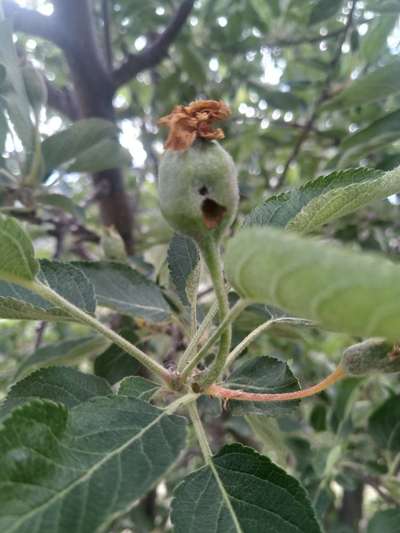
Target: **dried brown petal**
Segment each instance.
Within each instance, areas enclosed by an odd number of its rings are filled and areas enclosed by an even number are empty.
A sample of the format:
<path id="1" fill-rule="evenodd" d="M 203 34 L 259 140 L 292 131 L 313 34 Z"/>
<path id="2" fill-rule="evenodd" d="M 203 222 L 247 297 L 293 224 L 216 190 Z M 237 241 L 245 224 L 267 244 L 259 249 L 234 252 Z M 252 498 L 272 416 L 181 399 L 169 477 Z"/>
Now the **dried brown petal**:
<path id="1" fill-rule="evenodd" d="M 207 140 L 219 140 L 224 138 L 224 133 L 221 128 L 213 129 L 211 125 L 214 121 L 223 120 L 229 117 L 230 113 L 229 107 L 223 101 L 205 100 L 198 100 L 186 106 L 177 105 L 169 115 L 163 117 L 159 120 L 159 124 L 169 127 L 170 131 L 165 146 L 169 150 L 185 150 L 191 146 L 197 137 Z"/>

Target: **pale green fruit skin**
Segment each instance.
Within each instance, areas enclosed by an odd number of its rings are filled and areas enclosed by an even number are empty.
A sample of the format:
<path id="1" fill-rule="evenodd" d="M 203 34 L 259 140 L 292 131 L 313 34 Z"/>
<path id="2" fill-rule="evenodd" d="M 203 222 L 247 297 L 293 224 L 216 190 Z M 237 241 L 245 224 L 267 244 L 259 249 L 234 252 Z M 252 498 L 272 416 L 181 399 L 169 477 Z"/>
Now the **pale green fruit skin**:
<path id="1" fill-rule="evenodd" d="M 123 240 L 116 230 L 111 227 L 105 227 L 102 231 L 101 240 L 101 244 L 103 251 L 105 259 L 112 261 L 117 261 L 124 262 L 127 260 L 127 256 Z"/>
<path id="2" fill-rule="evenodd" d="M 225 230 L 232 224 L 237 212 L 239 197 L 236 168 L 231 157 L 217 141 L 196 141 L 189 149 L 180 151 L 167 150 L 161 160 L 159 171 L 159 190 L 160 206 L 163 216 L 176 231 L 191 236 L 200 244 L 211 236 L 217 240 L 221 237 Z M 207 198 L 226 208 L 223 218 L 215 228 L 209 229 L 204 222 L 202 208 L 203 203 Z"/>

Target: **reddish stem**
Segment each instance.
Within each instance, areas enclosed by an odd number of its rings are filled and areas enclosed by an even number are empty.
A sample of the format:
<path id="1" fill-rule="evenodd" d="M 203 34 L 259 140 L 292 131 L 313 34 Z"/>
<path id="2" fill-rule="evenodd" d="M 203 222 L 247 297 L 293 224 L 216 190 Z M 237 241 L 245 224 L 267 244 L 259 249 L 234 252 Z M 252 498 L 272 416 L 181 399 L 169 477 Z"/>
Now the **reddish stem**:
<path id="1" fill-rule="evenodd" d="M 285 401 L 298 399 L 312 396 L 324 390 L 333 384 L 344 378 L 346 375 L 344 370 L 339 365 L 336 370 L 319 383 L 311 387 L 297 391 L 285 393 L 258 393 L 248 392 L 241 390 L 234 390 L 225 388 L 215 384 L 212 385 L 205 391 L 208 395 L 221 398 L 227 401 L 230 400 L 235 400 L 259 402 Z"/>

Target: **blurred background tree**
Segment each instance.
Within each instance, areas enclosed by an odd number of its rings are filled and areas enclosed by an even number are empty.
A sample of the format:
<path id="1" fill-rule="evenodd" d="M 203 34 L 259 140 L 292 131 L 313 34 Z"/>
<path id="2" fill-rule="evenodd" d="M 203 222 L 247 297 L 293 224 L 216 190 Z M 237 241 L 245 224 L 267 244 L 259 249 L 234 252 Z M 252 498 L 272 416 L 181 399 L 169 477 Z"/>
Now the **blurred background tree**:
<path id="1" fill-rule="evenodd" d="M 233 110 L 224 143 L 238 165 L 241 191 L 241 216 L 271 194 L 338 168 L 362 165 L 386 170 L 400 164 L 400 2 L 396 0 L 165 0 L 4 0 L 5 16 L 13 22 L 20 63 L 33 66 L 47 85 L 47 103 L 40 111 L 38 124 L 42 140 L 84 118 L 106 119 L 117 126 L 119 143 L 129 152 L 105 149 L 104 144 L 92 142 L 93 151 L 71 165 L 45 171 L 34 203 L 28 186 L 0 190 L 1 209 L 29 221 L 44 253 L 57 258 L 93 259 L 101 256 L 100 241 L 106 253 L 118 242 L 115 231 L 102 232 L 98 221 L 115 229 L 122 238 L 126 250 L 139 269 L 166 285 L 165 255 L 171 232 L 158 211 L 156 188 L 158 162 L 166 133 L 158 131 L 157 120 L 178 104 L 200 98 L 223 99 Z M 368 438 L 359 443 L 349 440 L 349 427 L 338 429 L 340 417 L 355 404 L 355 383 L 346 382 L 333 400 L 323 395 L 305 415 L 312 438 L 299 437 L 292 422 L 280 420 L 290 434 L 286 443 L 298 473 L 312 493 L 330 532 L 355 531 L 382 504 L 399 506 L 400 488 L 393 480 L 382 482 L 383 458 L 370 451 Z M 361 247 L 385 251 L 397 260 L 400 245 L 397 200 L 396 196 L 328 226 L 325 234 Z M 254 348 L 289 359 L 293 353 L 304 356 L 295 360 L 307 380 L 323 374 L 347 340 L 342 336 L 309 334 L 288 340 L 287 334 L 263 341 Z M 32 326 L 8 321 L 2 324 L 1 353 L 13 353 L 17 362 L 32 345 Z M 17 136 L 8 131 L 0 99 L 0 160 L 12 175 L 21 148 Z M 172 323 L 159 332 L 147 331 L 162 352 L 173 353 L 183 338 Z M 368 389 L 368 399 L 385 398 L 400 388 L 395 382 L 382 378 Z M 46 331 L 42 323 L 36 333 L 36 347 L 45 339 L 62 340 L 69 332 L 65 324 Z M 216 440 L 234 436 L 244 441 L 252 438 L 232 421 L 224 420 L 226 432 L 214 427 Z M 248 311 L 236 327 L 238 339 L 263 318 Z M 272 423 L 250 420 L 271 448 L 276 434 Z M 141 506 L 146 517 L 163 517 L 162 505 L 156 512 L 156 494 Z M 340 467 L 334 454 L 346 447 L 358 450 Z M 79 151 L 80 135 L 63 139 L 65 151 Z M 326 424 L 336 430 L 337 445 L 333 449 Z M 365 412 L 365 403 L 358 403 L 356 427 Z M 11 367 L 9 357 L 3 363 L 5 376 Z M 316 477 L 323 475 L 327 482 L 316 487 Z M 93 140 L 100 132 L 89 130 Z M 282 444 L 275 442 L 276 454 Z"/>
<path id="2" fill-rule="evenodd" d="M 120 168 L 93 174 L 94 192 L 89 193 L 100 205 L 103 223 L 117 227 L 130 253 L 142 231 L 140 220 L 134 221 L 136 211 L 143 215 L 144 202 L 137 200 L 142 189 L 150 190 L 155 179 L 162 140 L 156 120 L 177 104 L 204 97 L 224 100 L 230 104 L 233 114 L 226 143 L 241 169 L 243 198 L 254 203 L 265 190 L 291 185 L 334 167 L 365 164 L 387 168 L 396 163 L 397 114 L 398 94 L 397 84 L 399 34 L 396 30 L 399 2 L 296 1 L 292 2 L 245 0 L 241 1 L 125 2 L 67 0 L 7 2 L 4 11 L 14 22 L 21 54 L 44 74 L 48 91 L 47 113 L 43 113 L 43 128 L 53 132 L 71 121 L 84 117 L 99 117 L 115 121 L 122 129 L 123 141 L 133 155 L 133 166 L 125 172 L 125 182 Z M 387 71 L 382 73 L 381 84 L 392 84 L 384 95 L 377 85 L 372 94 L 358 94 L 353 102 L 332 98 L 355 80 L 391 62 L 391 80 L 386 80 Z"/>

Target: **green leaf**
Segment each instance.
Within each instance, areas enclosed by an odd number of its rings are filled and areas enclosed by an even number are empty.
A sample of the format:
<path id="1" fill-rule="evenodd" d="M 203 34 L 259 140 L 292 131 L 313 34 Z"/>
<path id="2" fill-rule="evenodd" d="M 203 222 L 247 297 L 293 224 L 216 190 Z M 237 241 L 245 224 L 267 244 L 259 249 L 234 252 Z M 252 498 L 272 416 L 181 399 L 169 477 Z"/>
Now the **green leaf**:
<path id="1" fill-rule="evenodd" d="M 309 24 L 315 24 L 325 20 L 337 14 L 344 0 L 317 0 L 310 14 L 309 20 Z"/>
<path id="2" fill-rule="evenodd" d="M 233 444 L 224 447 L 212 460 L 212 466 L 207 465 L 186 477 L 184 481 L 177 487 L 172 505 L 172 521 L 175 527 L 175 533 L 203 533 L 208 530 L 217 533 L 235 532 L 240 533 L 320 533 L 320 529 L 306 493 L 297 480 L 275 465 L 266 457 L 259 454 L 254 450 L 237 444 Z"/>
<path id="3" fill-rule="evenodd" d="M 369 63 L 375 62 L 378 58 L 387 41 L 388 37 L 396 24 L 397 18 L 394 16 L 386 15 L 382 15 L 373 20 L 369 29 L 365 37 L 363 38 L 360 50 L 361 56 Z"/>
<path id="4" fill-rule="evenodd" d="M 104 531 L 120 515 L 126 512 L 160 480 L 177 460 L 185 445 L 186 424 L 184 419 L 168 413 L 140 400 L 123 396 L 93 398 L 70 409 L 48 400 L 36 400 L 15 410 L 3 422 L 0 432 L 0 483 L 8 489 L 2 491 L 0 497 L 0 530 L 4 533 L 31 533 L 35 531 L 42 533 L 90 533 Z"/>
<path id="5" fill-rule="evenodd" d="M 254 208 L 246 217 L 244 223 L 245 226 L 259 226 L 270 225 L 280 227 L 285 227 L 290 220 L 302 207 L 304 205 L 301 199 L 297 200 L 297 197 L 301 196 L 300 190 L 294 189 L 293 190 L 275 195 L 271 196 L 262 204 Z"/>
<path id="6" fill-rule="evenodd" d="M 246 415 L 245 419 L 251 428 L 257 439 L 262 444 L 262 452 L 271 457 L 275 454 L 276 462 L 283 466 L 287 463 L 287 458 L 289 455 L 288 447 L 285 441 L 285 435 L 280 428 L 276 419 L 268 416 Z"/>
<path id="7" fill-rule="evenodd" d="M 375 514 L 369 522 L 368 525 L 367 533 L 398 533 L 399 528 L 400 516 L 400 508 L 394 508 L 376 512 Z"/>
<path id="8" fill-rule="evenodd" d="M 64 195 L 55 193 L 50 193 L 46 194 L 41 194 L 37 195 L 35 199 L 42 205 L 52 207 L 58 208 L 70 214 L 79 219 L 84 220 L 85 216 L 85 210 L 79 206 L 70 198 Z"/>
<path id="9" fill-rule="evenodd" d="M 141 367 L 141 365 L 130 355 L 117 345 L 112 344 L 100 355 L 96 359 L 94 365 L 95 374 L 104 378 L 112 385 L 118 382 L 122 379 L 127 376 L 136 374 Z M 128 329 L 120 331 L 120 335 L 122 336 L 132 343 L 135 344 L 138 340 L 135 334 Z"/>
<path id="10" fill-rule="evenodd" d="M 396 60 L 371 72 L 355 80 L 336 96 L 323 105 L 323 109 L 328 110 L 333 110 L 342 109 L 354 106 L 362 106 L 363 104 L 379 100 L 400 91 L 400 85 L 398 82 L 400 75 L 400 61 Z"/>
<path id="11" fill-rule="evenodd" d="M 378 119 L 370 124 L 366 127 L 349 136 L 344 138 L 339 148 L 345 152 L 341 154 L 340 163 L 343 167 L 346 162 L 359 157 L 365 154 L 370 154 L 376 149 L 386 145 L 399 138 L 400 132 L 400 111 L 399 109 Z"/>
<path id="12" fill-rule="evenodd" d="M 373 11 L 373 12 L 382 13 L 392 13 L 397 14 L 400 10 L 400 5 L 398 1 L 396 0 L 378 0 L 378 2 L 374 4 L 369 3 L 367 7 Z"/>
<path id="13" fill-rule="evenodd" d="M 179 297 L 184 305 L 190 305 L 193 300 L 193 292 L 197 292 L 199 277 L 199 265 L 200 257 L 198 249 L 194 241 L 189 237 L 178 234 L 174 234 L 168 249 L 168 264 L 170 277 L 175 287 Z"/>
<path id="14" fill-rule="evenodd" d="M 332 220 L 336 219 L 355 211 L 373 201 L 385 198 L 400 191 L 400 166 L 396 168 L 379 175 L 368 174 L 370 179 L 359 181 L 342 188 L 338 188 L 327 193 L 319 196 L 310 201 L 288 224 L 288 228 L 303 232 L 309 232 Z"/>
<path id="15" fill-rule="evenodd" d="M 368 426 L 369 432 L 374 439 L 379 448 L 386 449 L 390 449 L 395 452 L 400 452 L 400 439 L 397 438 L 400 426 L 400 396 L 398 395 L 389 398 L 372 413 L 369 419 Z"/>
<path id="16" fill-rule="evenodd" d="M 18 368 L 17 376 L 37 368 L 57 364 L 61 364 L 74 363 L 84 357 L 89 357 L 95 355 L 103 350 L 110 342 L 101 336 L 88 336 L 75 339 L 65 340 L 45 346 L 39 348 L 26 358 Z"/>
<path id="17" fill-rule="evenodd" d="M 262 0 L 250 0 L 250 3 L 256 13 L 258 17 L 263 23 L 265 30 L 268 30 L 272 17 L 270 7 L 267 3 Z"/>
<path id="18" fill-rule="evenodd" d="M 363 379 L 351 377 L 340 382 L 335 385 L 335 395 L 329 413 L 329 424 L 331 431 L 343 437 L 343 434 L 347 434 L 352 428 L 351 417 L 352 411 L 362 389 Z"/>
<path id="19" fill-rule="evenodd" d="M 6 67 L 4 65 L 0 64 L 0 92 L 3 88 L 4 91 L 4 84 L 6 83 L 7 71 Z"/>
<path id="20" fill-rule="evenodd" d="M 131 397 L 140 399 L 145 401 L 149 401 L 156 392 L 160 390 L 160 385 L 154 382 L 139 376 L 130 376 L 123 379 L 120 384 L 118 391 L 118 395 Z"/>
<path id="21" fill-rule="evenodd" d="M 35 137 L 34 128 L 30 119 L 30 108 L 29 103 L 14 44 L 11 26 L 8 21 L 0 21 L 0 63 L 5 69 L 6 78 L 1 90 L 1 98 L 4 103 L 10 118 L 26 152 L 28 160 L 32 157 L 34 149 Z"/>
<path id="22" fill-rule="evenodd" d="M 93 118 L 77 121 L 66 129 L 47 138 L 42 144 L 42 151 L 48 173 L 66 163 L 72 163 L 81 155 L 105 139 L 116 138 L 117 134 L 117 128 L 113 123 L 102 119 Z"/>
<path id="23" fill-rule="evenodd" d="M 62 404 L 66 407 L 70 408 L 97 396 L 107 396 L 112 394 L 112 390 L 105 380 L 95 376 L 82 373 L 74 369 L 65 367 L 49 367 L 37 371 L 22 380 L 17 382 L 10 390 L 5 401 L 1 404 L 0 411 L 0 418 L 4 418 L 7 415 L 16 407 L 30 402 L 35 399 L 50 400 Z"/>
<path id="24" fill-rule="evenodd" d="M 71 263 L 64 263 L 56 261 L 41 260 L 40 265 L 41 270 L 39 277 L 42 282 L 44 282 L 52 289 L 79 308 L 89 314 L 94 314 L 96 307 L 96 300 L 93 286 L 90 281 L 82 271 Z"/>
<path id="25" fill-rule="evenodd" d="M 396 426 L 395 426 L 388 442 L 387 447 L 389 449 L 395 454 L 397 455 L 400 451 L 400 422 L 397 422 Z"/>
<path id="26" fill-rule="evenodd" d="M 299 383 L 291 371 L 286 363 L 272 357 L 266 356 L 261 357 L 254 357 L 241 363 L 227 379 L 223 386 L 235 390 L 241 390 L 258 393 L 273 393 L 290 392 L 299 390 Z M 299 403 L 298 401 L 282 402 L 256 402 L 238 401 L 234 400 L 229 403 L 233 415 L 240 415 L 251 414 L 277 416 L 291 413 L 296 409 Z"/>
<path id="27" fill-rule="evenodd" d="M 352 52 L 356 52 L 359 48 L 360 37 L 357 28 L 353 28 L 355 29 L 351 30 L 350 37 L 350 44 L 351 50 Z"/>
<path id="28" fill-rule="evenodd" d="M 98 305 L 108 307 L 122 314 L 137 317 L 141 317 L 147 320 L 156 322 L 165 320 L 169 317 L 170 311 L 169 307 L 163 296 L 159 287 L 153 282 L 144 277 L 144 276 L 127 265 L 121 263 L 104 261 L 102 262 L 78 262 L 74 263 L 90 280 L 94 284 Z"/>
<path id="29" fill-rule="evenodd" d="M 0 247 L 1 251 L 0 262 L 0 278 L 12 279 L 33 280 L 38 272 L 39 267 L 34 255 L 34 251 L 32 243 L 28 235 L 16 221 L 14 218 L 0 217 Z"/>
<path id="30" fill-rule="evenodd" d="M 85 275 L 77 268 L 70 264 L 53 261 L 41 260 L 40 265 L 39 279 L 62 296 L 89 314 L 94 314 L 96 306 L 95 296 L 93 286 Z M 12 283 L 0 281 L 0 318 L 36 320 L 74 320 L 62 309 L 55 306 L 29 290 Z"/>
<path id="31" fill-rule="evenodd" d="M 400 271 L 398 266 L 384 258 L 370 254 L 357 253 L 333 244 L 305 238 L 284 231 L 271 228 L 254 228 L 242 229 L 228 244 L 225 264 L 227 277 L 239 294 L 255 302 L 272 304 L 290 313 L 319 322 L 325 328 L 354 335 L 383 337 L 394 342 L 398 342 L 400 327 Z"/>
<path id="32" fill-rule="evenodd" d="M 114 139 L 104 139 L 99 142 L 85 151 L 81 153 L 68 165 L 66 167 L 66 172 L 91 172 L 91 173 L 109 169 L 129 166 L 131 163 L 131 157 L 128 151 L 120 145 L 119 141 Z"/>
<path id="33" fill-rule="evenodd" d="M 287 226 L 298 215 L 302 217 L 302 210 L 306 210 L 312 201 L 320 197 L 324 199 L 324 203 L 328 203 L 331 196 L 342 192 L 343 202 L 347 197 L 348 186 L 363 185 L 366 190 L 369 184 L 373 183 L 384 175 L 383 171 L 365 168 L 359 168 L 340 171 L 336 171 L 309 181 L 304 185 L 298 189 L 293 189 L 287 192 L 272 196 L 266 200 L 263 204 L 255 208 L 247 217 L 245 221 L 245 226 L 260 226 L 269 225 L 281 227 Z M 331 219 L 337 217 L 332 214 Z M 399 191 L 400 189 L 400 179 L 399 181 Z M 360 202 L 363 197 L 359 197 Z M 310 230 L 315 228 L 310 226 Z"/>

